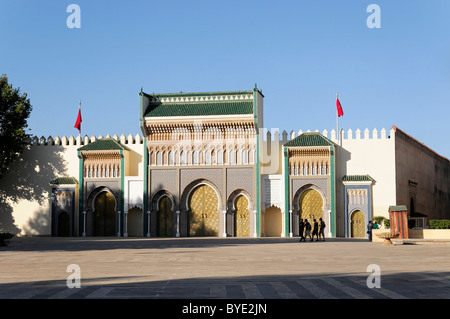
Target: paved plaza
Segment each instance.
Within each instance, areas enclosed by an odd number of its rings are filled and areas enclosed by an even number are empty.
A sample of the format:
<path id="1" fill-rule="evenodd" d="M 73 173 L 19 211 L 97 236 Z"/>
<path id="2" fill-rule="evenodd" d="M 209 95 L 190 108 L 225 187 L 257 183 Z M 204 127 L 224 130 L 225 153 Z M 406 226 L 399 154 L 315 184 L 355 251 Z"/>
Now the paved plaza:
<path id="1" fill-rule="evenodd" d="M 385 246 L 365 240 L 333 238 L 323 242 L 298 242 L 298 238 L 81 238 L 21 237 L 12 239 L 7 247 L 0 247 L 0 299 L 191 299 L 393 299 L 448 299 L 450 295 L 450 245 L 446 244 Z M 68 288 L 67 282 L 76 283 L 71 276 L 77 272 L 68 272 L 68 265 L 77 265 L 80 276 L 80 288 Z M 368 277 L 370 283 L 379 283 L 381 287 L 368 288 Z M 378 277 L 373 265 L 380 268 Z"/>

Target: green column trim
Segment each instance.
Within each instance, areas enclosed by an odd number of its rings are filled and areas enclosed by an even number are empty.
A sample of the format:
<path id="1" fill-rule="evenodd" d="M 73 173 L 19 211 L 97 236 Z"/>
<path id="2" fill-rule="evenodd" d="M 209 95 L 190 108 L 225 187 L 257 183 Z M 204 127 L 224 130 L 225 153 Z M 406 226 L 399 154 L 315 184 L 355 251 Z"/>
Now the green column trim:
<path id="1" fill-rule="evenodd" d="M 289 235 L 290 215 L 290 199 L 289 178 L 289 166 L 288 153 L 288 149 L 285 147 L 283 147 L 284 160 L 285 188 L 285 217 L 286 215 L 285 233 L 287 238 Z"/>
<path id="2" fill-rule="evenodd" d="M 335 212 L 336 207 L 335 198 L 336 200 L 335 191 L 335 151 L 333 146 L 330 146 L 330 156 L 331 160 L 330 171 L 331 195 L 331 218 L 330 216 L 331 222 L 330 220 L 331 226 L 331 232 L 333 237 L 336 237 L 336 210 Z"/>
<path id="3" fill-rule="evenodd" d="M 257 237 L 260 237 L 261 232 L 260 229 L 260 143 L 259 139 L 260 139 L 258 123 L 257 110 L 257 89 L 255 86 L 254 93 L 254 121 L 256 133 L 256 156 L 257 154 L 256 163 L 256 231 Z"/>
<path id="4" fill-rule="evenodd" d="M 125 160 L 123 152 L 123 150 L 120 150 L 121 162 L 121 203 L 120 226 L 120 230 L 119 230 L 122 237 L 123 237 L 124 233 L 124 195 L 125 188 L 124 190 L 125 176 Z"/>
<path id="5" fill-rule="evenodd" d="M 147 142 L 144 120 L 143 99 L 143 91 L 141 87 L 141 91 L 139 94 L 140 106 L 139 104 L 140 116 L 140 126 L 143 136 L 144 141 L 143 145 L 144 149 L 143 156 L 144 154 L 143 163 L 143 194 L 143 231 L 142 236 L 145 237 L 147 236 L 148 226 L 148 220 L 147 215 L 148 205 L 147 201 L 148 195 L 148 155 Z"/>
<path id="6" fill-rule="evenodd" d="M 78 218 L 79 222 L 78 231 L 79 236 L 82 236 L 83 228 L 83 187 L 84 181 L 83 183 L 84 167 L 84 161 L 80 151 L 78 151 L 79 165 L 79 183 L 78 188 L 79 186 L 78 199 Z"/>
<path id="7" fill-rule="evenodd" d="M 148 154 L 147 143 L 147 139 L 144 135 L 144 149 L 143 156 L 144 154 L 143 167 L 144 165 L 143 174 L 144 174 L 143 181 L 143 237 L 147 237 L 148 227 L 148 218 L 147 214 L 148 206 L 147 200 L 148 196 Z"/>

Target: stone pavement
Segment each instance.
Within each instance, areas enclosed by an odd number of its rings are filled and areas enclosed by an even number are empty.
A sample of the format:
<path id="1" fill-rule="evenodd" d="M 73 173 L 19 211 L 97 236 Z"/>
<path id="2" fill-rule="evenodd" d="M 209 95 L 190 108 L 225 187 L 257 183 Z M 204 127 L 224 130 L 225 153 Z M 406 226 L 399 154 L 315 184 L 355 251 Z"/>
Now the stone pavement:
<path id="1" fill-rule="evenodd" d="M 298 238 L 82 238 L 21 237 L 12 239 L 7 247 L 0 247 L 0 299 L 170 299 L 344 299 L 450 299 L 450 245 L 400 245 L 388 246 L 363 240 L 332 238 L 324 242 L 298 242 Z M 71 264 L 79 265 L 81 287 L 69 289 L 66 280 L 74 273 L 66 271 Z M 381 288 L 368 288 L 368 277 L 373 284 L 379 277 Z M 374 279 L 374 265 L 378 266 L 380 276 Z M 68 281 L 74 283 L 73 276 Z"/>

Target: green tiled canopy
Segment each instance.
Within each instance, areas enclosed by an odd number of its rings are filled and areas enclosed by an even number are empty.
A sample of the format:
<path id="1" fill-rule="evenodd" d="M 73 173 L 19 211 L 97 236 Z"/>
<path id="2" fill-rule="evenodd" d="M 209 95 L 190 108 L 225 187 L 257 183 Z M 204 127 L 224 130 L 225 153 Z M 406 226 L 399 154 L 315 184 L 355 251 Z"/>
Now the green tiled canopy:
<path id="1" fill-rule="evenodd" d="M 129 150 L 127 147 L 119 143 L 119 142 L 112 138 L 104 138 L 102 139 L 96 140 L 95 142 L 87 144 L 88 145 L 83 146 L 78 149 L 80 151 L 91 151 L 96 150 L 94 151 L 103 150 Z"/>
<path id="2" fill-rule="evenodd" d="M 244 99 L 244 96 L 253 96 L 253 91 L 232 91 L 228 92 L 215 92 L 193 93 L 176 93 L 154 94 L 150 95 L 142 92 L 140 92 L 153 100 L 148 106 L 144 113 L 144 117 L 159 117 L 182 116 L 198 116 L 221 115 L 244 114 L 253 114 L 253 99 Z"/>
<path id="3" fill-rule="evenodd" d="M 288 142 L 284 144 L 284 146 L 289 147 L 311 146 L 330 146 L 334 145 L 332 142 L 319 133 L 315 132 L 308 132 L 302 134 Z"/>
<path id="4" fill-rule="evenodd" d="M 67 185 L 78 184 L 78 182 L 76 178 L 72 177 L 59 177 L 50 182 L 51 185 Z"/>
<path id="5" fill-rule="evenodd" d="M 372 179 L 369 175 L 345 175 L 342 179 L 342 181 L 347 182 L 369 182 L 373 181 L 373 177 Z"/>
<path id="6" fill-rule="evenodd" d="M 164 103 L 157 105 L 150 105 L 144 116 L 147 117 L 157 117 L 180 116 L 189 116 L 212 115 L 248 114 L 253 114 L 253 101 L 244 101 L 240 102 L 230 101 L 221 101 L 219 102 L 181 103 Z"/>

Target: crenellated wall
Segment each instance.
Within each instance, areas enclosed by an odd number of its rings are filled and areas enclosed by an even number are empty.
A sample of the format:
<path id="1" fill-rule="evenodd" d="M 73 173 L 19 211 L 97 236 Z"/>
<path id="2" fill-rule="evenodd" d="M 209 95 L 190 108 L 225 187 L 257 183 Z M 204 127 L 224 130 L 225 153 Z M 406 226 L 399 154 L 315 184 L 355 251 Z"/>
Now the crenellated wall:
<path id="1" fill-rule="evenodd" d="M 50 182 L 59 177 L 73 177 L 79 180 L 79 167 L 78 148 L 104 137 L 100 135 L 91 137 L 85 136 L 84 138 L 71 136 L 40 138 L 34 137 L 28 141 L 20 158 L 10 166 L 10 170 L 2 179 L 0 185 L 0 227 L 7 231 L 15 232 L 19 231 L 23 235 L 49 235 L 51 231 L 51 193 L 52 189 Z M 139 135 L 126 137 L 114 135 L 113 138 L 130 149 L 129 155 L 130 161 L 129 176 L 143 176 L 143 138 Z M 61 185 L 62 188 L 74 186 L 72 185 Z"/>

